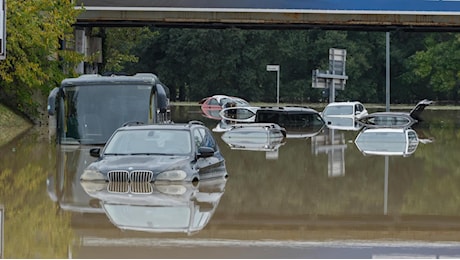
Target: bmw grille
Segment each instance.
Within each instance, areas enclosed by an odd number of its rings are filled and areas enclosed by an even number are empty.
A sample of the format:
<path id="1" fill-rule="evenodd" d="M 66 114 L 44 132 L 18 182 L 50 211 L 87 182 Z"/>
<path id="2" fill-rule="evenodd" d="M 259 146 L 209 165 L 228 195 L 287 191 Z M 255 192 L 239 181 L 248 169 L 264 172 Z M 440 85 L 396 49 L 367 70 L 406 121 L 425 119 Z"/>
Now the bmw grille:
<path id="1" fill-rule="evenodd" d="M 116 171 L 109 171 L 108 174 L 108 180 L 111 182 L 151 182 L 153 179 L 153 173 L 152 171 L 140 170 L 130 171 L 118 170 Z"/>

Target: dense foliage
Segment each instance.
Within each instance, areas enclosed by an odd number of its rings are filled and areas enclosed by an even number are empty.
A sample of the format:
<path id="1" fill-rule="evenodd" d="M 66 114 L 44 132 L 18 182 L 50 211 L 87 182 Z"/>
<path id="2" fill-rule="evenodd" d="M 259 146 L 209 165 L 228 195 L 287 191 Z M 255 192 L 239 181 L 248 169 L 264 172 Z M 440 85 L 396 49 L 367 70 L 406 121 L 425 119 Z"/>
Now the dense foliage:
<path id="1" fill-rule="evenodd" d="M 0 98 L 1 102 L 32 119 L 37 117 L 41 109 L 42 111 L 47 107 L 42 103 L 44 95 L 48 95 L 49 90 L 58 85 L 63 78 L 72 75 L 74 66 L 84 58 L 71 51 L 63 50 L 63 42 L 72 43 L 73 30 L 72 25 L 75 21 L 79 11 L 75 10 L 73 1 L 61 0 L 54 1 L 42 0 L 26 1 L 13 0 L 7 1 L 6 40 L 6 59 L 0 62 Z"/>
<path id="2" fill-rule="evenodd" d="M 346 73 L 349 78 L 344 91 L 337 91 L 336 100 L 359 100 L 363 102 L 385 103 L 386 91 L 386 32 L 358 31 L 309 30 L 257 30 L 227 29 L 204 29 L 152 28 L 149 33 L 143 29 L 141 37 L 136 37 L 135 45 L 130 39 L 134 39 L 131 34 L 123 38 L 121 31 L 131 29 L 121 28 L 106 28 L 106 35 L 118 35 L 105 42 L 106 46 L 139 58 L 134 63 L 132 57 L 125 62 L 119 62 L 117 68 L 130 73 L 141 72 L 155 72 L 171 89 L 173 100 L 188 101 L 195 101 L 209 95 L 220 93 L 240 96 L 251 101 L 272 102 L 276 101 L 276 73 L 266 71 L 266 64 L 280 64 L 280 102 L 316 102 L 324 100 L 322 90 L 311 88 L 311 75 L 313 69 L 328 70 L 329 48 L 347 49 Z M 391 95 L 392 103 L 414 103 L 423 98 L 453 101 L 457 102 L 460 83 L 460 37 L 458 33 L 438 32 L 425 33 L 415 32 L 394 31 L 390 33 Z M 113 70 L 110 66 L 105 70 Z"/>

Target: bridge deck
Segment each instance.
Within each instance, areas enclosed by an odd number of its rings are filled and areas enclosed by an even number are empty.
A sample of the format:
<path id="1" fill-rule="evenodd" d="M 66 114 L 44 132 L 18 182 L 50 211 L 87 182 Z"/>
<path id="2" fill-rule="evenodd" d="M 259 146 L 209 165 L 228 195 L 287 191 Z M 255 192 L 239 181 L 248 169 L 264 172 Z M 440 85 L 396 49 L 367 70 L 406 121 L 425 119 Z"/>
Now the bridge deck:
<path id="1" fill-rule="evenodd" d="M 377 1 L 348 0 L 311 1 L 271 0 L 260 1 L 256 0 L 223 0 L 217 1 L 195 0 L 191 1 L 181 0 L 132 0 L 128 1 L 118 0 L 77 0 L 77 6 L 84 9 L 77 22 L 76 26 L 142 26 L 146 25 L 188 27 L 215 27 L 272 28 L 312 28 L 316 27 L 336 29 L 351 29 L 384 30 L 395 29 L 437 31 L 441 30 L 460 31 L 460 1 L 437 1 L 415 0 L 399 1 L 393 0 Z"/>

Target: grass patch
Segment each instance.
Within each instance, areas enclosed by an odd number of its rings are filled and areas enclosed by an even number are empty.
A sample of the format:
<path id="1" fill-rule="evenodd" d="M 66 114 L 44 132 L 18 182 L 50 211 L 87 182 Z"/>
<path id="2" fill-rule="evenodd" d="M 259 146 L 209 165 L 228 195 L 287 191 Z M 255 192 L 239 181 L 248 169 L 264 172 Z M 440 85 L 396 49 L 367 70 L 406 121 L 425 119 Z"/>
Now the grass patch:
<path id="1" fill-rule="evenodd" d="M 4 145 L 13 139 L 24 131 L 32 127 L 31 123 L 22 117 L 16 114 L 6 107 L 0 103 L 0 146 Z"/>

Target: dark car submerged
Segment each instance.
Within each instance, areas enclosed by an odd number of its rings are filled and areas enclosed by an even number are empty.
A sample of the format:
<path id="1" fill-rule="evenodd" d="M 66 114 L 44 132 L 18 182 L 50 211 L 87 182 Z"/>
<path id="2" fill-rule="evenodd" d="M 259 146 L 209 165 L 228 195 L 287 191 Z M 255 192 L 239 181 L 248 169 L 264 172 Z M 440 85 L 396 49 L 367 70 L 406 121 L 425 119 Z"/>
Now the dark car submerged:
<path id="1" fill-rule="evenodd" d="M 210 178 L 227 177 L 225 166 L 225 161 L 209 129 L 199 122 L 194 121 L 187 124 L 168 124 L 125 126 L 116 130 L 102 150 L 98 148 L 91 149 L 90 154 L 99 158 L 87 167 L 81 177 L 81 181 L 140 182 L 171 181 L 197 181 Z"/>

